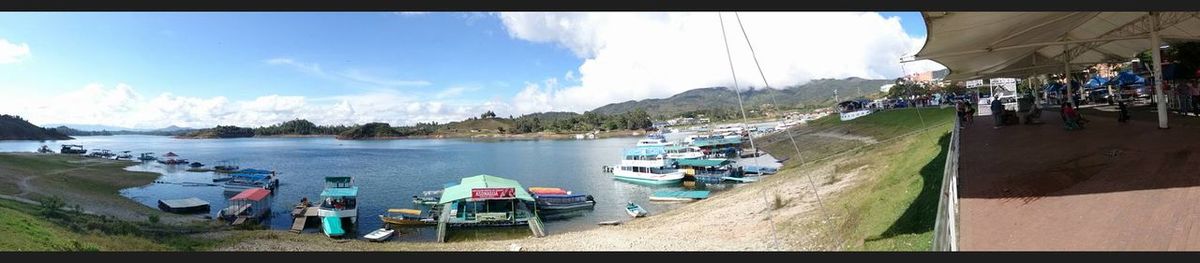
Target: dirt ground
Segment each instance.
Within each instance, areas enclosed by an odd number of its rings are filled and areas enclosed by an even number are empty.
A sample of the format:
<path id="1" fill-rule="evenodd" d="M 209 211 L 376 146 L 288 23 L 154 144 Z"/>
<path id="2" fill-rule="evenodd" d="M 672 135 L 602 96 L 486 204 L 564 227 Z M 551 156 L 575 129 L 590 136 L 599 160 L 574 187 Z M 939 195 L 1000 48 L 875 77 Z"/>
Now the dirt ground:
<path id="1" fill-rule="evenodd" d="M 1111 112 L 1103 109 L 1082 110 L 1091 121 L 1084 130 L 1066 131 L 1055 108 L 1043 112 L 1041 125 L 1006 126 L 996 130 L 991 127 L 991 116 L 978 116 L 974 125 L 964 129 L 961 137 L 960 178 L 960 246 L 962 250 L 1200 250 L 1200 151 L 1200 127 L 1187 117 L 1171 115 L 1171 120 L 1178 122 L 1169 129 L 1159 129 L 1153 114 L 1141 108 L 1130 123 L 1118 123 Z"/>

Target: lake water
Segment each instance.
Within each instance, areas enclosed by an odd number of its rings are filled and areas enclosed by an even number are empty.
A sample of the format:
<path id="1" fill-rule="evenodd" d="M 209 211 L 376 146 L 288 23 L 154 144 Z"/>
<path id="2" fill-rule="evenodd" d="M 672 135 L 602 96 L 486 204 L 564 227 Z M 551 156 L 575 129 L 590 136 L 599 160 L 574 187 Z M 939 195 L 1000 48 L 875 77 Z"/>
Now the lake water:
<path id="1" fill-rule="evenodd" d="M 486 174 L 517 180 L 524 186 L 560 187 L 574 192 L 595 196 L 596 209 L 575 214 L 570 218 L 545 221 L 546 229 L 549 234 L 593 228 L 600 221 L 629 219 L 623 208 L 627 201 L 637 202 L 653 214 L 674 208 L 682 204 L 649 202 L 648 197 L 653 191 L 661 189 L 681 189 L 683 186 L 663 187 L 648 186 L 617 181 L 602 171 L 602 166 L 618 164 L 623 149 L 632 148 L 639 138 L 614 138 L 590 140 L 481 140 L 459 139 L 371 140 L 336 140 L 331 137 L 299 138 L 179 139 L 162 136 L 121 135 L 117 136 L 81 136 L 69 141 L 0 141 L 0 152 L 33 151 L 44 144 L 57 151 L 61 144 L 80 144 L 89 149 L 108 149 L 114 151 L 152 152 L 158 155 L 171 151 L 190 161 L 203 162 L 207 168 L 229 159 L 241 167 L 274 170 L 279 174 L 280 185 L 273 197 L 272 214 L 268 223 L 271 229 L 289 229 L 291 224 L 290 208 L 304 196 L 315 201 L 324 186 L 325 176 L 352 176 L 359 189 L 359 225 L 356 230 L 359 237 L 383 225 L 378 216 L 390 208 L 415 208 L 410 197 L 429 190 L 440 190 L 445 183 L 456 182 L 465 177 Z M 122 194 L 145 205 L 157 208 L 157 200 L 196 197 L 210 202 L 213 216 L 226 205 L 227 195 L 221 186 L 184 186 L 178 182 L 211 183 L 215 174 L 208 172 L 188 172 L 186 166 L 169 166 L 151 162 L 133 165 L 127 170 L 163 173 L 158 183 L 122 190 Z M 505 233 L 509 236 L 528 236 L 527 226 L 506 230 L 488 230 L 484 233 L 452 229 L 451 239 Z M 404 229 L 396 240 L 431 241 L 435 239 L 436 227 Z M 763 160 L 741 162 L 768 166 L 778 166 L 766 156 Z M 684 133 L 668 134 L 668 139 L 683 138 Z M 709 186 L 709 190 L 721 190 L 729 186 Z M 306 232 L 318 232 L 314 227 Z"/>

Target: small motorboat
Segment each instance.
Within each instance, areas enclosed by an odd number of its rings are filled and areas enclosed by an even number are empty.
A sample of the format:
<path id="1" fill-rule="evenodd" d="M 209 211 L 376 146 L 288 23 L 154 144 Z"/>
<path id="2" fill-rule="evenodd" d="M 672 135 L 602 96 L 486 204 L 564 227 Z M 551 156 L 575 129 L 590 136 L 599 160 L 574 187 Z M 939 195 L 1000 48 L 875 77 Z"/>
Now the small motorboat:
<path id="1" fill-rule="evenodd" d="M 137 159 L 141 161 L 153 161 L 157 160 L 157 157 L 154 157 L 152 152 L 148 152 L 144 153 L 141 153 L 139 157 Z"/>
<path id="2" fill-rule="evenodd" d="M 204 165 L 202 163 L 198 162 L 194 162 L 188 165 L 191 167 L 196 168 L 203 167 Z"/>
<path id="3" fill-rule="evenodd" d="M 413 226 L 433 224 L 437 222 L 430 219 L 422 218 L 422 211 L 414 209 L 388 209 L 386 215 L 379 215 L 380 219 L 386 224 L 398 226 Z"/>
<path id="4" fill-rule="evenodd" d="M 629 215 L 633 217 L 642 217 L 646 215 L 647 211 L 640 206 L 632 202 L 629 202 L 626 207 L 626 210 Z"/>
<path id="5" fill-rule="evenodd" d="M 364 235 L 364 238 L 370 241 L 375 242 L 380 242 L 385 241 L 391 238 L 395 234 L 395 230 L 385 228 L 381 228 Z"/>

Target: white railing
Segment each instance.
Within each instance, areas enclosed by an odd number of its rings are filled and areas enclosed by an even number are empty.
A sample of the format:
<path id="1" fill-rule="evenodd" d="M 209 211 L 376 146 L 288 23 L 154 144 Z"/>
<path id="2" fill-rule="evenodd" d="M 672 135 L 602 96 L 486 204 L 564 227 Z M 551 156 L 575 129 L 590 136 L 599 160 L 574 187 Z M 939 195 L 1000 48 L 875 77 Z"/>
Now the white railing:
<path id="1" fill-rule="evenodd" d="M 947 150 L 946 160 L 934 230 L 932 249 L 935 251 L 958 251 L 958 181 L 959 140 L 960 136 L 960 120 L 956 119 Z"/>

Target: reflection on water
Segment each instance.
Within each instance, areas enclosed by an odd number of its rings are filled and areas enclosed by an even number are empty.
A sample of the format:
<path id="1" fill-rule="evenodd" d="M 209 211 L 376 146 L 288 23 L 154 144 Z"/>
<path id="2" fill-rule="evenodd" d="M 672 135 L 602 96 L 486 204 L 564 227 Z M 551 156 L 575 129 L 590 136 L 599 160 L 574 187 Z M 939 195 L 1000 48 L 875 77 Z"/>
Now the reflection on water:
<path id="1" fill-rule="evenodd" d="M 611 175 L 603 173 L 601 166 L 618 164 L 623 149 L 631 148 L 639 138 L 615 138 L 591 140 L 396 140 L 344 141 L 327 137 L 301 138 L 177 139 L 161 136 L 123 135 L 80 137 L 76 140 L 56 142 L 16 141 L 0 141 L 0 151 L 34 151 L 42 145 L 80 144 L 90 149 L 130 150 L 134 152 L 174 152 L 191 161 L 203 162 L 209 167 L 226 160 L 242 167 L 276 170 L 280 181 L 279 189 L 274 193 L 271 215 L 265 224 L 274 229 L 289 229 L 291 224 L 290 208 L 303 197 L 314 201 L 323 188 L 323 178 L 327 176 L 352 176 L 359 189 L 359 222 L 356 237 L 383 226 L 378 216 L 390 208 L 418 208 L 410 198 L 429 190 L 440 190 L 445 183 L 456 182 L 465 177 L 486 174 L 518 180 L 525 187 L 561 187 L 580 194 L 591 194 L 597 202 L 593 210 L 555 216 L 544 223 L 549 234 L 594 228 L 598 222 L 629 219 L 623 208 L 628 201 L 637 202 L 654 215 L 684 204 L 649 202 L 648 197 L 653 191 L 663 189 L 706 189 L 704 185 L 644 186 L 613 180 Z M 173 166 L 149 162 L 131 165 L 127 170 L 163 173 L 158 183 L 122 190 L 121 194 L 156 209 L 158 200 L 196 197 L 211 203 L 211 216 L 227 205 L 226 200 L 236 194 L 213 184 L 214 172 L 187 172 L 188 166 Z M 527 226 L 501 229 L 489 228 L 480 229 L 452 228 L 450 240 L 490 237 L 525 237 L 531 235 Z M 408 227 L 394 240 L 411 241 L 430 241 L 435 239 L 436 227 Z M 681 138 L 685 134 L 669 134 L 668 139 Z M 763 165 L 774 162 L 757 161 L 745 163 Z M 721 190 L 708 185 L 708 190 Z"/>

